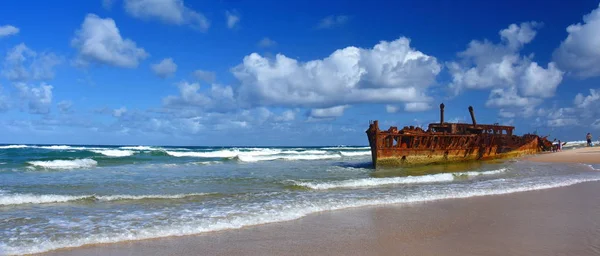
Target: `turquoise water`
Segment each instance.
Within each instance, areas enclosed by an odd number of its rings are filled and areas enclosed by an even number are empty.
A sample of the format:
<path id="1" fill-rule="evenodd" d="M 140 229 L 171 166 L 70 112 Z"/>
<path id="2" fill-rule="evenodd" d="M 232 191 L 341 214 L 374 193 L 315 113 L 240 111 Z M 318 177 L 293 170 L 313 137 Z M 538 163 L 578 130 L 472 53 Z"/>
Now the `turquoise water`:
<path id="1" fill-rule="evenodd" d="M 406 203 L 517 192 L 563 186 L 600 179 L 599 167 L 580 164 L 547 164 L 512 161 L 482 164 L 452 168 L 434 168 L 373 170 L 371 166 L 369 149 L 365 147 L 264 148 L 153 147 L 140 146 L 134 147 L 0 145 L 0 254 L 18 254 L 42 252 L 54 249 L 92 244 L 192 234 L 295 219 L 315 212 L 370 205 Z"/>

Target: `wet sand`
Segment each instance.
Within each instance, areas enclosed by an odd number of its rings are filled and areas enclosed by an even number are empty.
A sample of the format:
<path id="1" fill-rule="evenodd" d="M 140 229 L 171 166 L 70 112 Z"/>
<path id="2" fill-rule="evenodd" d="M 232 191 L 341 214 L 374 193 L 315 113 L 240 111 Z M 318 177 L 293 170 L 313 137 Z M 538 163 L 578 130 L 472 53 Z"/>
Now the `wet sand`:
<path id="1" fill-rule="evenodd" d="M 600 255 L 600 182 L 588 182 L 571 186 L 544 190 L 462 199 L 452 199 L 422 203 L 375 207 L 360 208 L 318 213 L 297 220 L 183 237 L 175 237 L 111 244 L 86 246 L 79 248 L 54 251 L 43 255 L 252 255 L 547 255 Z"/>
<path id="2" fill-rule="evenodd" d="M 581 163 L 596 164 L 600 164 L 600 147 L 584 147 L 586 148 L 571 149 L 567 149 L 560 152 L 556 152 L 546 153 L 536 155 L 524 158 L 527 160 L 535 162 L 542 162 L 565 163 Z"/>

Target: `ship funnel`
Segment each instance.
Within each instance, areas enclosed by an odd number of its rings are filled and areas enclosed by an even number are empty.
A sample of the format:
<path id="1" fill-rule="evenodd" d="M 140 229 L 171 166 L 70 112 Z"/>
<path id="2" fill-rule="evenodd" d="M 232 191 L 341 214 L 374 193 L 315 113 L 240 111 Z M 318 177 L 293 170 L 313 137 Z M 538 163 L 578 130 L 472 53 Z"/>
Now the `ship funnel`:
<path id="1" fill-rule="evenodd" d="M 468 110 L 469 108 L 469 110 L 473 125 L 474 126 L 476 126 L 477 125 L 474 113 L 473 107 L 471 106 L 469 106 Z"/>
<path id="2" fill-rule="evenodd" d="M 444 121 L 444 107 L 445 107 L 443 103 L 441 103 L 440 106 L 440 125 L 443 125 Z"/>

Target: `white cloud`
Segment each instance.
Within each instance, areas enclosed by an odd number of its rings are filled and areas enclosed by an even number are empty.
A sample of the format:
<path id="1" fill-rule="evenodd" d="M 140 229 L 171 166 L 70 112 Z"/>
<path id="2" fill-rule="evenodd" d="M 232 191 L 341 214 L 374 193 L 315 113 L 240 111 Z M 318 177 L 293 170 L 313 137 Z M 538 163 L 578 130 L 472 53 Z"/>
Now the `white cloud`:
<path id="1" fill-rule="evenodd" d="M 547 69 L 540 67 L 536 62 L 532 62 L 530 57 L 521 57 L 519 52 L 524 44 L 528 43 L 534 38 L 536 33 L 534 29 L 540 25 L 534 22 L 526 22 L 519 26 L 512 24 L 506 29 L 500 30 L 501 44 L 493 44 L 487 40 L 482 42 L 475 40 L 470 42 L 466 50 L 458 54 L 462 59 L 462 63 L 454 62 L 447 64 L 453 79 L 450 86 L 457 93 L 464 89 L 483 89 L 509 87 L 518 87 L 525 96 L 552 97 L 561 81 L 563 72 L 556 68 L 554 63 L 549 63 Z"/>
<path id="2" fill-rule="evenodd" d="M 583 108 L 590 108 L 594 105 L 592 104 L 596 104 L 600 103 L 600 91 L 598 91 L 594 89 L 590 89 L 590 95 L 586 96 L 585 96 L 581 93 L 577 94 L 574 100 L 574 105 L 575 103 L 576 107 Z"/>
<path id="3" fill-rule="evenodd" d="M 72 108 L 73 104 L 71 101 L 66 101 L 64 100 L 58 103 L 57 102 L 57 106 L 61 113 L 70 113 L 72 112 Z"/>
<path id="4" fill-rule="evenodd" d="M 435 79 L 441 68 L 436 59 L 411 48 L 409 39 L 403 37 L 391 42 L 382 41 L 371 49 L 352 47 L 337 50 L 326 58 L 302 63 L 298 61 L 279 54 L 273 59 L 266 58 L 256 53 L 251 54 L 245 57 L 242 63 L 232 69 L 232 73 L 241 83 L 239 90 L 240 99 L 249 106 L 271 106 L 325 108 L 336 106 L 361 103 L 368 103 L 425 102 L 431 99 L 425 94 L 429 86 L 434 83 Z"/>
<path id="5" fill-rule="evenodd" d="M 172 58 L 165 58 L 160 62 L 156 64 L 153 64 L 151 68 L 158 77 L 164 78 L 168 77 L 172 75 L 176 72 L 178 66 L 174 63 Z"/>
<path id="6" fill-rule="evenodd" d="M 193 72 L 194 77 L 199 80 L 209 83 L 213 83 L 216 79 L 216 75 L 214 72 L 206 71 L 198 69 Z"/>
<path id="7" fill-rule="evenodd" d="M 32 86 L 28 86 L 24 83 L 16 83 L 15 86 L 19 92 L 20 100 L 21 98 L 22 103 L 27 103 L 28 111 L 33 114 L 46 114 L 50 112 L 50 110 L 52 99 L 52 92 L 53 86 L 42 83 L 38 87 Z"/>
<path id="8" fill-rule="evenodd" d="M 267 48 L 269 47 L 276 46 L 277 44 L 276 42 L 267 37 L 265 37 L 259 41 L 258 44 L 259 47 Z"/>
<path id="9" fill-rule="evenodd" d="M 283 122 L 287 122 L 295 120 L 295 116 L 296 114 L 294 111 L 290 110 L 286 110 L 279 116 L 275 117 L 275 121 Z"/>
<path id="10" fill-rule="evenodd" d="M 76 62 L 79 64 L 86 65 L 90 62 L 93 62 L 127 68 L 133 68 L 138 66 L 139 61 L 145 59 L 148 55 L 143 48 L 138 48 L 135 42 L 129 39 L 123 39 L 116 25 L 114 20 L 109 18 L 103 19 L 94 14 L 88 14 L 82 24 L 80 29 L 76 31 L 75 35 L 71 42 L 72 46 L 78 49 L 79 53 Z"/>
<path id="11" fill-rule="evenodd" d="M 0 38 L 9 36 L 18 34 L 20 30 L 20 29 L 11 25 L 2 25 L 4 26 L 0 26 Z"/>
<path id="12" fill-rule="evenodd" d="M 194 111 L 206 110 L 209 111 L 218 111 L 235 109 L 236 107 L 233 90 L 230 86 L 223 86 L 215 84 L 212 84 L 209 91 L 201 92 L 200 89 L 200 84 L 196 83 L 189 83 L 184 81 L 177 84 L 179 91 L 179 96 L 168 96 L 163 99 L 163 103 L 166 107 L 173 108 L 190 108 Z"/>
<path id="13" fill-rule="evenodd" d="M 566 70 L 571 71 L 577 76 L 584 78 L 596 76 L 600 75 L 600 37 L 597 35 L 600 30 L 600 4 L 599 7 L 583 17 L 584 23 L 573 24 L 567 27 L 568 36 L 555 51 L 553 55 L 554 61 L 558 63 L 559 67 Z"/>
<path id="14" fill-rule="evenodd" d="M 53 53 L 49 52 L 37 53 L 26 46 L 26 45 L 22 43 L 17 45 L 8 51 L 3 63 L 3 68 L 0 73 L 8 79 L 15 81 L 23 81 L 32 79 L 37 80 L 48 80 L 54 78 L 54 68 L 62 62 L 62 59 Z"/>
<path id="15" fill-rule="evenodd" d="M 482 41 L 472 40 L 466 50 L 457 54 L 461 58 L 461 62 L 452 62 L 448 64 L 449 71 L 452 76 L 450 87 L 456 95 L 465 89 L 491 89 L 486 106 L 504 108 L 499 114 L 506 118 L 509 112 L 518 112 L 522 115 L 527 116 L 535 114 L 535 107 L 542 103 L 542 99 L 554 97 L 558 85 L 562 82 L 564 72 L 558 69 L 555 63 L 550 62 L 545 69 L 532 60 L 533 56 L 521 56 L 520 52 L 524 45 L 535 39 L 536 31 L 541 25 L 535 22 L 526 22 L 519 25 L 513 24 L 499 32 L 501 43 L 495 44 L 486 40 Z"/>
<path id="16" fill-rule="evenodd" d="M 337 27 L 343 25 L 348 22 L 349 18 L 348 16 L 344 15 L 331 15 L 322 19 L 317 26 L 318 29 L 328 29 Z"/>
<path id="17" fill-rule="evenodd" d="M 394 113 L 398 112 L 400 108 L 398 106 L 394 105 L 386 105 L 386 112 L 390 113 Z"/>
<path id="18" fill-rule="evenodd" d="M 226 11 L 225 14 L 227 26 L 229 29 L 233 29 L 239 22 L 240 20 L 240 16 L 237 12 L 233 11 Z"/>
<path id="19" fill-rule="evenodd" d="M 508 107 L 524 107 L 535 106 L 541 103 L 541 99 L 522 97 L 517 94 L 517 90 L 513 87 L 510 88 L 501 88 L 492 90 L 486 103 L 486 106 L 491 107 L 505 108 Z"/>
<path id="20" fill-rule="evenodd" d="M 124 115 L 127 111 L 127 108 L 125 107 L 120 107 L 122 108 L 114 109 L 112 115 L 115 117 L 120 117 Z"/>
<path id="21" fill-rule="evenodd" d="M 156 19 L 169 24 L 184 25 L 188 25 L 194 29 L 206 32 L 210 26 L 208 19 L 202 14 L 186 7 L 183 0 L 125 0 L 125 9 L 131 16 L 142 19 Z"/>
<path id="22" fill-rule="evenodd" d="M 431 105 L 429 103 L 425 102 L 410 102 L 405 104 L 404 110 L 408 112 L 418 112 L 425 111 L 431 109 Z"/>
<path id="23" fill-rule="evenodd" d="M 321 118 L 331 118 L 338 117 L 342 116 L 344 111 L 350 106 L 346 105 L 343 105 L 341 106 L 336 106 L 328 108 L 314 109 L 313 108 L 310 112 L 309 117 L 320 119 Z"/>

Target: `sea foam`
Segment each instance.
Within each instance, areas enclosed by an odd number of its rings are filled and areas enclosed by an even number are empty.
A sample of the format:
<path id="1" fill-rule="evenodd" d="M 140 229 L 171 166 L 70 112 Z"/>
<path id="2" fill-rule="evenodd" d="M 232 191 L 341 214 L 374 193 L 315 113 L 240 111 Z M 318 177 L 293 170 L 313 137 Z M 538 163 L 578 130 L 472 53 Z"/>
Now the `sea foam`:
<path id="1" fill-rule="evenodd" d="M 60 203 L 83 200 L 113 201 L 128 200 L 157 199 L 179 199 L 188 197 L 208 195 L 208 193 L 194 193 L 186 194 L 164 195 L 63 195 L 49 194 L 45 195 L 27 194 L 4 194 L 0 193 L 0 205 L 9 205 L 32 204 L 37 204 Z"/>
<path id="2" fill-rule="evenodd" d="M 264 209 L 264 207 L 252 207 L 259 212 L 241 214 L 237 211 L 229 216 L 225 213 L 226 218 L 210 219 L 187 219 L 183 222 L 176 222 L 171 224 L 131 229 L 126 229 L 86 235 L 85 237 L 61 238 L 54 240 L 44 239 L 29 243 L 5 244 L 0 244 L 0 250 L 9 255 L 18 254 L 28 254 L 39 253 L 62 248 L 78 247 L 89 244 L 111 243 L 164 237 L 190 235 L 208 232 L 230 229 L 236 229 L 248 226 L 293 220 L 306 216 L 313 213 L 327 211 L 358 207 L 404 203 L 413 203 L 458 198 L 466 198 L 493 195 L 506 194 L 568 186 L 591 181 L 599 181 L 600 178 L 587 178 L 582 179 L 568 179 L 542 184 L 528 183 L 524 186 L 506 188 L 502 187 L 486 188 L 477 187 L 469 190 L 459 191 L 452 191 L 444 193 L 428 193 L 404 196 L 391 195 L 369 200 L 352 199 L 338 200 L 322 200 L 318 202 L 303 201 L 284 206 L 280 209 Z"/>
<path id="3" fill-rule="evenodd" d="M 69 169 L 84 168 L 88 168 L 93 167 L 97 165 L 96 161 L 92 159 L 77 159 L 73 160 L 62 160 L 40 161 L 33 161 L 27 162 L 32 166 L 50 169 Z"/>
<path id="4" fill-rule="evenodd" d="M 126 150 L 108 149 L 105 149 L 101 150 L 90 150 L 90 151 L 95 153 L 100 154 L 107 156 L 114 157 L 123 157 L 130 156 L 136 153 L 134 152 L 136 151 Z"/>
<path id="5" fill-rule="evenodd" d="M 442 173 L 436 174 L 417 176 L 398 177 L 386 178 L 368 178 L 319 183 L 311 182 L 306 182 L 292 181 L 295 185 L 317 190 L 324 190 L 338 188 L 347 188 L 370 187 L 387 185 L 406 184 L 432 183 L 445 182 L 450 182 L 458 177 L 465 176 L 470 177 L 482 175 L 493 175 L 502 173 L 507 171 L 506 167 L 501 169 L 490 171 L 477 172 L 473 171 L 469 172 Z"/>

